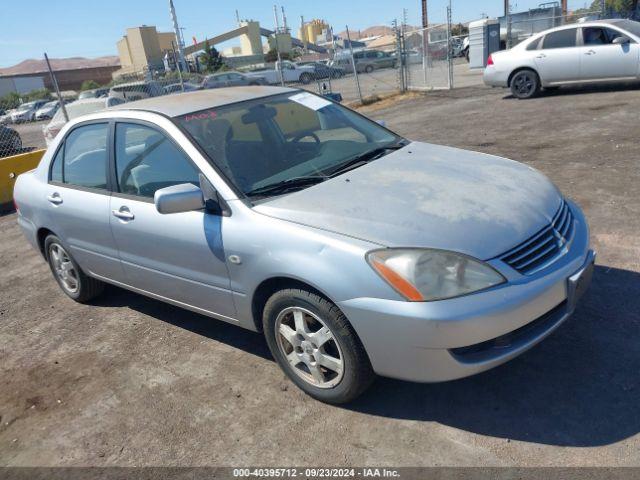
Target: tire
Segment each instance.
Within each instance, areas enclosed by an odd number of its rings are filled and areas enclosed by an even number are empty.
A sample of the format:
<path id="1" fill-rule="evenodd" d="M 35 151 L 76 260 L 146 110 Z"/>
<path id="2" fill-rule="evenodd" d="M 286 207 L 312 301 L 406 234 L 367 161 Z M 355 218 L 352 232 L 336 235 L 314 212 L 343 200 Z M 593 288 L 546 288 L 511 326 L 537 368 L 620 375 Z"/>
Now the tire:
<path id="1" fill-rule="evenodd" d="M 529 69 L 523 69 L 516 72 L 511 79 L 510 84 L 510 88 L 513 96 L 519 99 L 527 99 L 532 98 L 538 94 L 540 90 L 540 81 L 537 73 Z"/>
<path id="2" fill-rule="evenodd" d="M 57 236 L 53 235 L 46 236 L 44 245 L 46 257 L 53 275 L 63 292 L 72 299 L 80 303 L 85 303 L 99 296 L 104 291 L 104 283 L 86 275 L 79 266 Z M 61 258 L 63 253 L 69 263 L 62 268 L 55 258 Z M 70 287 L 71 281 L 66 281 L 71 277 L 78 286 L 74 289 Z M 63 277 L 59 269 L 66 271 L 67 277 Z M 67 263 L 62 260 L 62 264 Z M 73 274 L 70 272 L 73 268 Z"/>
<path id="3" fill-rule="evenodd" d="M 312 76 L 308 73 L 302 73 L 299 78 L 301 83 L 305 85 L 309 84 L 311 82 L 312 78 Z"/>
<path id="4" fill-rule="evenodd" d="M 20 137 L 19 134 L 15 133 L 12 137 L 11 142 L 11 147 L 13 151 L 20 151 L 22 148 L 22 142 Z"/>
<path id="5" fill-rule="evenodd" d="M 364 72 L 367 73 L 371 73 L 374 69 L 375 68 L 371 65 L 367 65 L 364 69 Z"/>
<path id="6" fill-rule="evenodd" d="M 364 392 L 376 378 L 365 350 L 355 332 L 342 312 L 333 303 L 314 293 L 299 289 L 286 289 L 275 293 L 266 302 L 263 312 L 263 328 L 267 342 L 272 354 L 281 368 L 293 383 L 310 396 L 320 401 L 332 404 L 338 404 L 350 402 Z M 292 344 L 281 332 L 284 327 L 288 327 L 287 336 L 292 339 Z M 324 340 L 318 337 L 318 332 L 322 332 Z M 304 328 L 297 328 L 300 323 Z M 332 368 L 324 368 L 328 364 Z M 287 358 L 293 358 L 292 363 Z"/>

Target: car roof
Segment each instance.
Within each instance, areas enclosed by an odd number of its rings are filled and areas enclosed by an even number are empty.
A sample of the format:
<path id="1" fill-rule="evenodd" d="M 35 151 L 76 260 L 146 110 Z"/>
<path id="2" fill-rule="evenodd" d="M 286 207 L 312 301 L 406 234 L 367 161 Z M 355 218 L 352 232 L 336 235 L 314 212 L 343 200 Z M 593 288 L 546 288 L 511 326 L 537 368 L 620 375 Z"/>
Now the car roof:
<path id="1" fill-rule="evenodd" d="M 283 93 L 294 93 L 297 89 L 282 87 L 252 86 L 244 86 L 242 87 L 231 87 L 216 89 L 202 90 L 180 93 L 168 96 L 153 97 L 121 104 L 110 108 L 110 110 L 139 110 L 155 112 L 172 117 L 178 116 L 193 112 L 222 106 L 234 103 L 260 98 Z"/>

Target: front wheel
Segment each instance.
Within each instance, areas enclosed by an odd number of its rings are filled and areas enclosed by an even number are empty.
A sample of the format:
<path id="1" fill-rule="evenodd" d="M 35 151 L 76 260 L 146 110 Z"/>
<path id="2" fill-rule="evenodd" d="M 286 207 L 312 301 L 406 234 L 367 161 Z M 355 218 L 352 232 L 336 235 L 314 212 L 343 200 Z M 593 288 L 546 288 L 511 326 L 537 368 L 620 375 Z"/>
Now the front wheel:
<path id="1" fill-rule="evenodd" d="M 323 402 L 335 404 L 345 403 L 353 400 L 368 388 L 375 376 L 365 350 L 355 332 L 343 314 L 334 304 L 314 293 L 298 289 L 286 289 L 278 292 L 271 296 L 265 306 L 263 316 L 263 329 L 271 352 L 281 368 L 292 381 L 307 394 Z"/>
<path id="2" fill-rule="evenodd" d="M 513 96 L 519 99 L 528 99 L 534 97 L 540 91 L 540 81 L 538 76 L 533 70 L 521 70 L 516 72 L 511 81 L 510 86 Z"/>

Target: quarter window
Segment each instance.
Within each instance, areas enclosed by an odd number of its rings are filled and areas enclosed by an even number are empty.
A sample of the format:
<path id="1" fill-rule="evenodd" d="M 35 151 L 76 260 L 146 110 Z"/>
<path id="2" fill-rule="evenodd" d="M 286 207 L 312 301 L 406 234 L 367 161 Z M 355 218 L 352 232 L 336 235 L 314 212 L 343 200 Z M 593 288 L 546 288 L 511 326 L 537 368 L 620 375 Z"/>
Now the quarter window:
<path id="1" fill-rule="evenodd" d="M 58 151 L 53 161 L 51 180 L 88 188 L 106 189 L 107 185 L 106 176 L 108 155 L 107 150 L 108 124 L 94 124 L 79 127 L 73 130 L 66 138 L 63 145 Z"/>
<path id="2" fill-rule="evenodd" d="M 116 127 L 115 142 L 116 153 L 115 157 L 118 188 L 121 193 L 143 197 L 153 198 L 156 190 L 170 186 L 185 183 L 191 183 L 195 185 L 199 183 L 198 170 L 180 149 L 163 134 L 152 128 L 138 124 L 118 123 Z"/>
<path id="3" fill-rule="evenodd" d="M 567 48 L 576 46 L 576 28 L 572 28 L 568 29 L 561 30 L 547 34 L 544 39 L 543 47 L 544 49 Z"/>

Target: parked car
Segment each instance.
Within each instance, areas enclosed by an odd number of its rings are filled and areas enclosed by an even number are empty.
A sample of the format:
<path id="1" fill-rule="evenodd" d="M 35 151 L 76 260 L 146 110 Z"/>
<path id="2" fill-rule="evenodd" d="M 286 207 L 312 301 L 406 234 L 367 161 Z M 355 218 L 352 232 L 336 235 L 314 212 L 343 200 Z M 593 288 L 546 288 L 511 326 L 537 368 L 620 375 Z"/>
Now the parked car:
<path id="1" fill-rule="evenodd" d="M 51 119 L 58 109 L 60 105 L 59 100 L 55 100 L 45 103 L 41 108 L 36 111 L 35 116 L 35 120 Z"/>
<path id="2" fill-rule="evenodd" d="M 20 152 L 22 148 L 22 143 L 21 138 L 18 132 L 11 128 L 0 124 L 0 157 L 2 157 L 15 154 Z"/>
<path id="3" fill-rule="evenodd" d="M 29 122 L 34 120 L 35 118 L 36 111 L 42 107 L 43 105 L 47 103 L 47 100 L 38 100 L 30 102 L 24 103 L 15 109 L 11 115 L 11 122 L 16 123 Z"/>
<path id="4" fill-rule="evenodd" d="M 65 106 L 70 121 L 71 120 L 87 114 L 96 112 L 109 107 L 124 103 L 123 99 L 111 97 L 91 97 L 71 102 Z M 58 109 L 50 122 L 43 127 L 43 132 L 47 146 L 53 141 L 66 122 L 62 109 Z"/>
<path id="5" fill-rule="evenodd" d="M 17 109 L 10 109 L 5 111 L 3 112 L 5 113 L 0 114 L 0 125 L 12 124 L 12 115 L 15 111 Z"/>
<path id="6" fill-rule="evenodd" d="M 509 87 L 515 97 L 525 99 L 533 97 L 543 88 L 553 88 L 563 85 L 585 83 L 624 81 L 636 81 L 640 79 L 639 61 L 640 47 L 640 23 L 630 20 L 614 19 L 587 22 L 556 27 L 537 34 L 506 51 L 496 52 L 489 57 L 484 73 L 484 84 L 499 87 Z"/>
<path id="7" fill-rule="evenodd" d="M 201 83 L 201 88 L 207 89 L 212 88 L 218 88 L 234 86 L 244 86 L 267 85 L 268 83 L 264 77 L 260 76 L 254 76 L 232 71 L 230 72 L 225 72 L 208 75 L 205 77 Z"/>
<path id="8" fill-rule="evenodd" d="M 280 70 L 278 62 L 271 68 L 257 69 L 246 73 L 247 76 L 255 79 L 260 78 L 264 79 L 267 83 L 273 85 L 281 83 L 281 74 L 285 83 L 289 83 L 293 82 L 297 83 L 308 84 L 314 79 L 314 68 L 311 66 L 300 65 L 289 61 L 282 61 Z"/>
<path id="9" fill-rule="evenodd" d="M 394 68 L 398 65 L 397 58 L 390 52 L 385 52 L 377 50 L 361 50 L 354 52 L 353 57 L 356 67 L 358 73 L 371 73 L 373 70 L 383 68 Z M 348 72 L 353 72 L 353 63 L 349 52 L 342 52 L 334 56 L 333 65 L 342 67 Z"/>
<path id="10" fill-rule="evenodd" d="M 299 65 L 308 65 L 313 67 L 314 71 L 314 80 L 328 79 L 330 78 L 335 79 L 343 77 L 345 74 L 345 69 L 341 67 L 337 66 L 330 66 L 325 63 L 319 62 L 304 62 Z"/>
<path id="11" fill-rule="evenodd" d="M 109 95 L 109 87 L 104 87 L 106 88 L 101 88 L 89 90 L 84 91 L 79 94 L 78 100 L 90 98 L 98 98 L 105 97 Z"/>
<path id="12" fill-rule="evenodd" d="M 281 87 L 233 87 L 222 90 L 185 93 L 179 102 L 154 97 L 74 119 L 62 129 L 35 171 L 18 176 L 14 190 L 18 222 L 30 243 L 43 254 L 63 292 L 77 302 L 90 302 L 109 283 L 252 330 L 263 332 L 275 360 L 294 383 L 314 398 L 333 403 L 350 401 L 366 389 L 376 374 L 418 382 L 444 381 L 472 375 L 511 360 L 545 338 L 569 317 L 590 282 L 594 259 L 587 222 L 579 207 L 561 194 L 546 177 L 529 166 L 487 154 L 410 141 L 355 112 L 308 92 Z"/>
<path id="13" fill-rule="evenodd" d="M 138 100 L 146 98 L 164 95 L 165 93 L 162 87 L 158 82 L 152 81 L 136 81 L 138 82 L 133 82 L 116 85 L 110 88 L 108 96 L 114 98 L 119 98 L 125 101 L 129 101 Z"/>
<path id="14" fill-rule="evenodd" d="M 175 83 L 163 86 L 163 89 L 165 94 L 183 93 L 184 92 L 194 91 L 200 89 L 201 87 L 188 82 L 184 82 L 183 84 L 179 83 Z M 184 89 L 183 87 L 184 84 Z"/>

